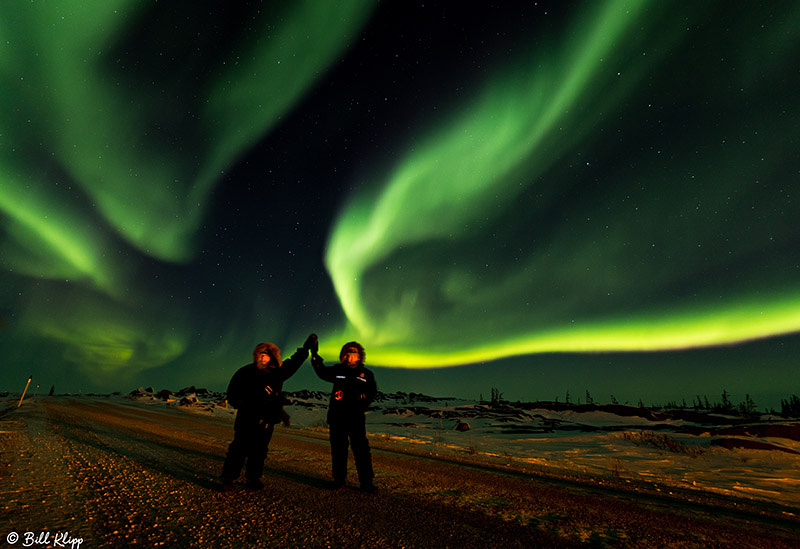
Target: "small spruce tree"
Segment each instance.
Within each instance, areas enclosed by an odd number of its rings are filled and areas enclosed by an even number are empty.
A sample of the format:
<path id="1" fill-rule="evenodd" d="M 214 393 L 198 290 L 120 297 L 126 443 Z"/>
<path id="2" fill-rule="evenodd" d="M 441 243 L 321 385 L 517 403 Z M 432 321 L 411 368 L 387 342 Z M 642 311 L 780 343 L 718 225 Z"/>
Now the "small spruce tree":
<path id="1" fill-rule="evenodd" d="M 756 406 L 754 402 L 748 393 L 745 397 L 745 401 L 739 405 L 739 410 L 740 414 L 745 415 L 754 415 L 756 410 Z"/>
<path id="2" fill-rule="evenodd" d="M 800 398 L 796 395 L 793 394 L 789 399 L 781 399 L 781 415 L 788 417 L 796 417 L 800 416 Z"/>
<path id="3" fill-rule="evenodd" d="M 503 396 L 501 392 L 496 388 L 492 387 L 491 390 L 491 403 L 494 407 L 495 406 L 500 404 Z"/>
<path id="4" fill-rule="evenodd" d="M 722 395 L 722 400 L 721 405 L 720 407 L 722 411 L 731 411 L 732 409 L 732 405 L 730 400 L 729 395 L 726 390 L 723 390 Z"/>

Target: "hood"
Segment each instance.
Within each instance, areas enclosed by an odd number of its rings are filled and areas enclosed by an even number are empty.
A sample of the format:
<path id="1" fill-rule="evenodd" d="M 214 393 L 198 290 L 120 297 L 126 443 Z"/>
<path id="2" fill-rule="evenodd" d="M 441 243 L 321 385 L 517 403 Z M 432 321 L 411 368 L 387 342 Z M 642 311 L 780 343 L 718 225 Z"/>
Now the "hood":
<path id="1" fill-rule="evenodd" d="M 357 350 L 360 358 L 360 363 L 365 363 L 366 354 L 363 346 L 357 342 L 352 341 L 345 344 L 342 348 L 340 352 L 339 359 L 342 363 L 344 360 L 345 351 L 352 348 Z"/>
<path id="2" fill-rule="evenodd" d="M 271 358 L 271 360 L 276 362 L 278 366 L 282 365 L 282 361 L 280 348 L 276 345 L 272 343 L 267 342 L 263 342 L 258 344 L 253 351 L 253 361 L 256 362 L 258 355 L 265 351 Z"/>

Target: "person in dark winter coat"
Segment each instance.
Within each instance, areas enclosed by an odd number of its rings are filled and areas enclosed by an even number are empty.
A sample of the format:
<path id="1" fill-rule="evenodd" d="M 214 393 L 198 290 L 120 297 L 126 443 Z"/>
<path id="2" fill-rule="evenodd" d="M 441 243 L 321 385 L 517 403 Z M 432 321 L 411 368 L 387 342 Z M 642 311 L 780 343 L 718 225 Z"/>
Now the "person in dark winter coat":
<path id="1" fill-rule="evenodd" d="M 366 410 L 377 394 L 377 388 L 373 373 L 364 367 L 365 353 L 363 346 L 356 342 L 350 342 L 344 345 L 340 353 L 340 364 L 325 368 L 323 358 L 312 352 L 312 364 L 318 376 L 325 381 L 333 383 L 327 419 L 329 426 L 329 435 L 331 447 L 333 480 L 335 488 L 344 487 L 346 480 L 348 445 L 352 447 L 361 490 L 371 492 L 376 489 L 373 483 L 374 475 L 369 444 L 366 436 L 365 417 Z"/>
<path id="2" fill-rule="evenodd" d="M 263 489 L 261 481 L 265 460 L 275 424 L 283 421 L 283 383 L 295 373 L 306 359 L 310 351 L 316 354 L 318 344 L 316 334 L 311 334 L 304 343 L 289 359 L 282 361 L 280 348 L 272 343 L 260 343 L 253 351 L 253 363 L 243 366 L 233 376 L 229 384 L 227 393 L 228 403 L 237 409 L 234 427 L 234 438 L 227 451 L 222 473 L 223 490 L 230 490 L 246 462 L 246 486 L 251 489 Z"/>

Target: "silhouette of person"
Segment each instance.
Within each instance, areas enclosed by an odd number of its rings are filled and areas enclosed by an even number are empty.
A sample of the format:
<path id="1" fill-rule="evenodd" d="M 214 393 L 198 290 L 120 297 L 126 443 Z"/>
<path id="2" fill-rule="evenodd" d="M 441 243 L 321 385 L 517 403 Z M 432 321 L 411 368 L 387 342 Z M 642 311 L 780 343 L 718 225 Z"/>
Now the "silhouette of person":
<path id="1" fill-rule="evenodd" d="M 317 336 L 311 333 L 304 344 L 289 359 L 282 361 L 280 348 L 272 343 L 259 343 L 253 351 L 253 362 L 242 367 L 233 375 L 227 390 L 228 401 L 237 411 L 234 426 L 234 438 L 229 446 L 221 474 L 224 491 L 232 490 L 234 481 L 239 477 L 242 468 L 245 464 L 246 488 L 257 490 L 264 486 L 261 480 L 265 460 L 275 424 L 283 421 L 283 383 L 295 373 L 306 359 L 310 351 L 317 354 Z"/>
<path id="2" fill-rule="evenodd" d="M 369 444 L 366 436 L 365 417 L 366 410 L 377 394 L 377 388 L 373 373 L 364 366 L 365 358 L 365 349 L 357 342 L 353 341 L 343 345 L 340 354 L 340 363 L 330 367 L 325 367 L 322 357 L 313 352 L 311 361 L 316 373 L 323 380 L 333 383 L 327 418 L 331 448 L 333 484 L 334 488 L 344 487 L 346 480 L 348 445 L 352 448 L 361 490 L 373 493 L 376 489 L 373 482 L 374 475 Z"/>

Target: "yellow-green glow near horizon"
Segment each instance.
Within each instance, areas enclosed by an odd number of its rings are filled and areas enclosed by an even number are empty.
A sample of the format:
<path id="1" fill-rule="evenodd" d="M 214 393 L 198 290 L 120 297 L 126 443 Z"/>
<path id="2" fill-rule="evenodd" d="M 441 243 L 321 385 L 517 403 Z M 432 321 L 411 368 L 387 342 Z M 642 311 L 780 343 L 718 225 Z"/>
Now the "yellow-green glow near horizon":
<path id="1" fill-rule="evenodd" d="M 555 197 L 581 177 L 573 164 L 591 164 L 592 157 L 577 160 L 576 155 L 603 148 L 603 125 L 625 116 L 622 109 L 667 54 L 685 38 L 687 23 L 702 15 L 702 5 L 681 21 L 652 3 L 620 1 L 599 4 L 571 29 L 534 55 L 515 60 L 416 145 L 369 190 L 355 196 L 340 214 L 329 240 L 325 261 L 350 324 L 341 337 L 370 341 L 373 362 L 402 366 L 438 366 L 483 361 L 529 353 L 663 350 L 727 344 L 800 331 L 800 289 L 797 278 L 782 272 L 767 292 L 757 288 L 761 273 L 733 274 L 726 264 L 741 257 L 715 252 L 726 277 L 694 287 L 687 281 L 701 261 L 702 247 L 714 245 L 703 213 L 669 219 L 663 208 L 691 206 L 689 195 L 659 206 L 657 197 L 640 196 L 641 207 L 628 208 L 618 187 L 623 176 L 668 188 L 670 179 L 649 166 L 627 174 L 608 172 L 606 181 L 592 182 L 597 202 L 569 204 L 572 225 L 547 225 L 557 213 Z M 732 217 L 750 204 L 732 205 L 731 194 L 750 194 L 754 174 L 728 151 L 720 151 L 702 167 L 687 153 L 678 172 L 692 172 L 700 185 L 709 187 L 707 202 Z M 519 227 L 518 238 L 537 243 L 503 255 L 483 251 L 501 241 L 504 248 L 518 247 L 508 226 Z M 748 235 L 737 254 L 753 253 L 768 235 Z M 780 136 L 791 129 L 780 116 L 773 162 L 786 153 Z M 772 46 L 782 55 L 792 50 L 794 31 Z M 728 242 L 748 233 L 740 227 L 726 236 L 727 225 L 720 231 Z M 666 299 L 666 293 L 685 284 L 690 290 Z M 665 252 L 673 255 L 674 266 L 653 256 Z M 660 299 L 637 302 L 636 297 L 650 293 Z M 717 142 L 705 141 L 703 147 L 722 149 Z M 653 261 L 653 273 L 639 265 Z M 792 236 L 784 232 L 779 238 L 784 242 Z"/>
<path id="2" fill-rule="evenodd" d="M 39 333 L 43 336 L 62 343 L 61 353 L 53 353 L 59 358 L 91 368 L 92 374 L 106 381 L 119 377 L 121 373 L 128 375 L 163 364 L 181 355 L 185 350 L 189 335 L 181 315 L 168 312 L 160 312 L 160 323 L 154 323 L 147 313 L 132 305 L 125 305 L 97 296 L 88 296 L 79 289 L 71 293 L 54 289 L 39 292 L 29 306 L 22 320 L 25 325 L 36 326 Z"/>
<path id="3" fill-rule="evenodd" d="M 418 352 L 411 349 L 376 348 L 370 352 L 370 360 L 379 364 L 395 364 L 410 368 L 442 367 L 497 360 L 499 348 L 504 356 L 512 356 L 542 353 L 580 353 L 665 351 L 739 343 L 745 341 L 798 331 L 800 324 L 800 294 L 793 299 L 783 299 L 766 312 L 761 302 L 734 305 L 720 310 L 715 310 L 713 315 L 689 312 L 661 316 L 646 315 L 578 327 L 570 326 L 558 329 L 544 330 L 524 338 L 493 341 L 485 345 L 453 351 L 449 348 L 438 349 L 434 346 Z M 324 346 L 321 350 L 322 355 L 337 356 L 339 350 L 332 346 Z M 353 339 L 358 336 L 351 331 L 338 336 L 338 340 Z"/>

